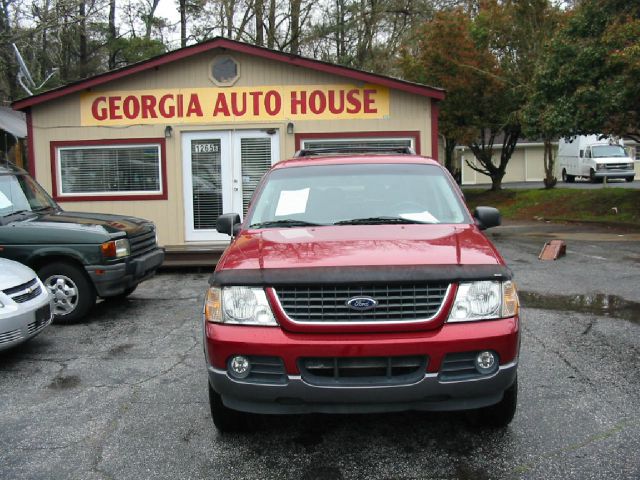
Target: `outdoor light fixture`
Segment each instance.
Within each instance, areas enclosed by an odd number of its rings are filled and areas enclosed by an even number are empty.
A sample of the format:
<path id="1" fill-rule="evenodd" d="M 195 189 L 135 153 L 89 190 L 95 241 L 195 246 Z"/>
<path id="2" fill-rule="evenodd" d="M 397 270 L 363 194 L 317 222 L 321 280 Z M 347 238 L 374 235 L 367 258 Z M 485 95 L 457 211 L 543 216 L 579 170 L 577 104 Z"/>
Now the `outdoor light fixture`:
<path id="1" fill-rule="evenodd" d="M 171 138 L 172 136 L 172 130 L 173 130 L 171 126 L 166 126 L 164 132 L 164 133 L 165 138 Z"/>
<path id="2" fill-rule="evenodd" d="M 293 122 L 289 122 L 287 125 L 287 134 L 293 134 L 294 132 L 294 126 Z"/>

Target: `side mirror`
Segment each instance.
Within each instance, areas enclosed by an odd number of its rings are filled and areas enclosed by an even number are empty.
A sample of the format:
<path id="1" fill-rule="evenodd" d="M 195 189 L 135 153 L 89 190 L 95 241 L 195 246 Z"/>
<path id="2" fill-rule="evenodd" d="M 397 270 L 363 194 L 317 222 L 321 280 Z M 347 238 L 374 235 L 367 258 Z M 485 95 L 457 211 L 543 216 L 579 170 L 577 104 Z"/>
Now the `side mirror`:
<path id="1" fill-rule="evenodd" d="M 501 216 L 499 210 L 495 208 L 491 207 L 482 206 L 478 206 L 474 211 L 473 216 L 479 229 L 484 230 L 501 224 Z"/>
<path id="2" fill-rule="evenodd" d="M 219 233 L 223 233 L 233 237 L 236 236 L 239 231 L 240 227 L 240 215 L 236 213 L 230 213 L 228 214 L 224 214 L 219 216 L 216 221 L 216 229 Z"/>

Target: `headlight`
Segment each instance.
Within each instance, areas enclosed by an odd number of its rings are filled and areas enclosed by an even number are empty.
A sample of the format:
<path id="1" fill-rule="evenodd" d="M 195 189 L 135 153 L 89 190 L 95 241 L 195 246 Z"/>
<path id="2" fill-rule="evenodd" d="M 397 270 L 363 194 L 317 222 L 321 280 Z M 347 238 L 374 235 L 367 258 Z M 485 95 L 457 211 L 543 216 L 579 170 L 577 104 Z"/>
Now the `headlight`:
<path id="1" fill-rule="evenodd" d="M 601 163 L 597 163 L 596 166 L 596 168 L 597 170 L 601 170 L 606 168 L 606 164 Z"/>
<path id="2" fill-rule="evenodd" d="M 130 248 L 128 239 L 119 239 L 112 241 L 106 242 L 101 245 L 101 250 L 103 257 L 108 258 L 119 258 L 124 257 L 130 255 Z"/>
<path id="3" fill-rule="evenodd" d="M 459 285 L 455 300 L 449 317 L 448 322 L 459 322 L 503 318 L 515 316 L 518 312 L 519 304 L 515 284 L 510 281 L 503 282 L 493 281 L 478 281 L 476 282 L 466 282 Z"/>
<path id="4" fill-rule="evenodd" d="M 273 315 L 263 288 L 239 287 L 234 286 L 221 288 L 211 287 L 207 293 L 204 309 L 205 319 L 210 322 L 217 323 L 245 325 L 274 326 L 278 325 Z"/>

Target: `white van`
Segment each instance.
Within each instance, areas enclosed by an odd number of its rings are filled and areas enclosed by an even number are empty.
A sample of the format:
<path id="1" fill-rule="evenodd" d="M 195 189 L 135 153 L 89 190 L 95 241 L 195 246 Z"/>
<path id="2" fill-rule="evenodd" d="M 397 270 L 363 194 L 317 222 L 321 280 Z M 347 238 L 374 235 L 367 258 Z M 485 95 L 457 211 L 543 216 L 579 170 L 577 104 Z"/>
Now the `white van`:
<path id="1" fill-rule="evenodd" d="M 587 177 L 593 182 L 603 181 L 603 179 L 622 178 L 629 182 L 633 181 L 635 173 L 634 166 L 634 160 L 626 153 L 621 140 L 617 140 L 611 137 L 604 137 L 600 135 L 588 135 L 560 139 L 557 158 L 558 169 L 564 182 L 573 182 L 576 177 Z"/>

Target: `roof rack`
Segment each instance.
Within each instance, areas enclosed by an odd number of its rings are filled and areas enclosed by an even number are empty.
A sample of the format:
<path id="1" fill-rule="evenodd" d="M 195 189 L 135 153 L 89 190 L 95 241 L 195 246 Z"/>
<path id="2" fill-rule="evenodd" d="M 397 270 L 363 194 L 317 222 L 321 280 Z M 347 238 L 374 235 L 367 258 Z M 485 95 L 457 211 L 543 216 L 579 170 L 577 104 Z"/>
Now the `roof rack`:
<path id="1" fill-rule="evenodd" d="M 413 148 L 404 146 L 339 146 L 335 147 L 326 147 L 320 148 L 302 149 L 296 152 L 294 158 L 303 157 L 329 155 L 345 155 L 357 153 L 364 154 L 393 154 L 416 155 L 416 153 Z"/>

